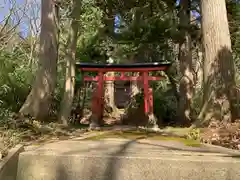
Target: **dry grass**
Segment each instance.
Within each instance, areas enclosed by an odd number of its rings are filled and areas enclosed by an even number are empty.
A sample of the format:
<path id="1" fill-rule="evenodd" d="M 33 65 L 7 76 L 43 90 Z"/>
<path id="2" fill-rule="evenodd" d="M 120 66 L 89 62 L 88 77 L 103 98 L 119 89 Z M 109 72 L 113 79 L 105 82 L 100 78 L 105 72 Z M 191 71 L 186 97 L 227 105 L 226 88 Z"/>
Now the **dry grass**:
<path id="1" fill-rule="evenodd" d="M 37 121 L 33 121 L 31 122 L 27 121 L 19 127 L 13 128 L 4 128 L 0 129 L 0 158 L 2 155 L 2 158 L 6 156 L 9 149 L 20 143 L 23 144 L 27 145 L 32 144 L 41 144 L 56 141 L 70 139 L 76 137 L 82 136 L 87 130 L 87 126 L 72 126 L 66 127 L 56 123 L 48 123 L 42 124 Z"/>

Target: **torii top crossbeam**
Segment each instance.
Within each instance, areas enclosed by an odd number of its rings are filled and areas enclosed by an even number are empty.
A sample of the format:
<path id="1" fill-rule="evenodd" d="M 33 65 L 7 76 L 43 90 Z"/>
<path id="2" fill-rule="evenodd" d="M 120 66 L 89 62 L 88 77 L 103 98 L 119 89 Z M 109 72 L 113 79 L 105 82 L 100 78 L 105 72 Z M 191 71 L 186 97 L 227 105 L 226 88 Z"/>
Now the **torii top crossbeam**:
<path id="1" fill-rule="evenodd" d="M 87 63 L 76 63 L 76 67 L 83 71 L 92 71 L 97 72 L 95 71 L 110 72 L 108 71 L 115 72 L 136 72 L 155 71 L 166 71 L 171 65 L 171 63 L 167 62 L 153 62 L 149 63 L 143 63 L 125 64 L 105 64 Z"/>

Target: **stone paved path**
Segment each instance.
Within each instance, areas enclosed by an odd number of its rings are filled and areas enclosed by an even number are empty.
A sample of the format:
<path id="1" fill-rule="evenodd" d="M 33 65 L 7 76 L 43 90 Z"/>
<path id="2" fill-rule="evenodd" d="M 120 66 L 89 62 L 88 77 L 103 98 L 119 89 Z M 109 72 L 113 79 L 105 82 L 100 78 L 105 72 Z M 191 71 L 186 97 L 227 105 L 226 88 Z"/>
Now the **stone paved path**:
<path id="1" fill-rule="evenodd" d="M 240 158 L 240 152 L 230 150 L 223 148 L 218 148 L 210 146 L 194 147 L 187 147 L 178 142 L 170 141 L 162 141 L 142 140 L 138 141 L 123 139 L 115 139 L 111 138 L 96 141 L 75 139 L 51 143 L 40 146 L 36 146 L 28 147 L 25 152 L 20 154 L 18 169 L 18 176 L 17 180 L 102 180 L 190 180 L 239 180 L 240 174 Z"/>

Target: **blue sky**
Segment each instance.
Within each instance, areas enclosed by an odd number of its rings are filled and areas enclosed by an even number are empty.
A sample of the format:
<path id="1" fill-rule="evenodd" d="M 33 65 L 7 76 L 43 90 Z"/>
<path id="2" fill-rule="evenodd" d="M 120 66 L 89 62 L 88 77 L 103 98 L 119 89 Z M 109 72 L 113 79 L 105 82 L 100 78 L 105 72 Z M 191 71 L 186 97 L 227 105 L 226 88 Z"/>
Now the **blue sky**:
<path id="1" fill-rule="evenodd" d="M 0 21 L 1 21 L 3 20 L 5 16 L 9 14 L 9 10 L 12 6 L 11 0 L 1 0 L 0 3 Z M 16 0 L 16 6 L 20 6 L 20 5 L 24 4 L 24 0 Z"/>
<path id="2" fill-rule="evenodd" d="M 40 11 L 39 7 L 40 3 L 40 0 L 0 0 L 0 22 L 2 22 L 9 14 L 11 8 L 14 7 L 15 11 L 16 14 L 13 15 L 11 19 L 13 25 L 14 24 L 19 20 L 17 19 L 21 18 L 21 22 L 19 26 L 19 30 L 22 34 L 22 35 L 26 36 L 29 31 L 29 25 L 30 19 L 33 19 L 34 17 L 38 17 L 37 23 L 39 24 Z M 25 14 L 23 13 L 24 11 L 25 13 Z"/>

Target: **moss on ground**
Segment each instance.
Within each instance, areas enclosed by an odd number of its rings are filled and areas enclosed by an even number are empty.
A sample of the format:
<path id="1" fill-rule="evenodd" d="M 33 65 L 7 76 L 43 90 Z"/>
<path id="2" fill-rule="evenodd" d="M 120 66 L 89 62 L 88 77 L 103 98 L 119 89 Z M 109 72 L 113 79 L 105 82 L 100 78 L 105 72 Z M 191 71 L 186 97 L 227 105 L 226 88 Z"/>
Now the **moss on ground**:
<path id="1" fill-rule="evenodd" d="M 118 138 L 134 140 L 143 139 L 153 140 L 166 141 L 171 141 L 182 142 L 184 145 L 194 147 L 200 147 L 201 145 L 199 141 L 195 140 L 187 139 L 188 138 L 169 136 L 165 136 L 160 133 L 152 133 L 140 131 L 110 131 L 94 136 L 84 139 L 85 140 L 100 140 L 108 138 Z"/>

